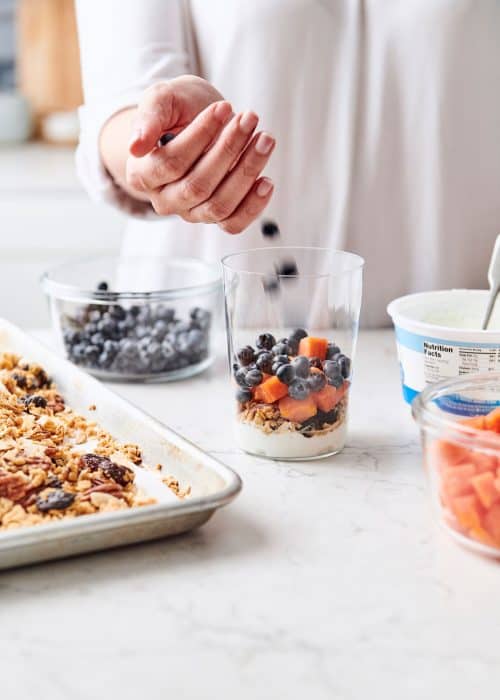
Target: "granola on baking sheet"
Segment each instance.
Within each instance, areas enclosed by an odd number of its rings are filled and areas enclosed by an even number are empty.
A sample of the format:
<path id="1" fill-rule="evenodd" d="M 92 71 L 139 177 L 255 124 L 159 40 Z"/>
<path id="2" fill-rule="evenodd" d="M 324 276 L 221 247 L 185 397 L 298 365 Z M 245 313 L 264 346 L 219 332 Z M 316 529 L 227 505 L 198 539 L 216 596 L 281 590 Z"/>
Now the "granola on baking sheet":
<path id="1" fill-rule="evenodd" d="M 119 443 L 96 423 L 75 412 L 65 405 L 65 401 L 42 367 L 33 363 L 29 363 L 10 353 L 0 353 L 0 531 L 101 512 L 106 512 L 156 503 L 156 499 L 148 497 L 135 484 L 134 465 L 142 465 L 142 456 L 138 445 Z M 163 481 L 179 498 L 187 495 L 172 476 L 170 483 Z"/>

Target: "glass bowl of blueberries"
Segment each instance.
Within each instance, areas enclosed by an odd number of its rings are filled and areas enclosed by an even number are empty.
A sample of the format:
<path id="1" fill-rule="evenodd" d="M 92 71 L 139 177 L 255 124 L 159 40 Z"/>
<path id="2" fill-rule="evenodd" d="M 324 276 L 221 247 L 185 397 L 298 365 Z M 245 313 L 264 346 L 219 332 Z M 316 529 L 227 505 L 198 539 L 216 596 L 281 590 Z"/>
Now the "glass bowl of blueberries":
<path id="1" fill-rule="evenodd" d="M 42 277 L 42 287 L 48 297 L 53 325 L 67 358 L 75 364 L 101 379 L 124 381 L 166 381 L 186 378 L 205 370 L 214 360 L 212 336 L 216 316 L 222 300 L 222 289 L 219 266 L 188 258 L 135 257 L 114 257 L 110 256 L 71 262 L 50 270 Z"/>

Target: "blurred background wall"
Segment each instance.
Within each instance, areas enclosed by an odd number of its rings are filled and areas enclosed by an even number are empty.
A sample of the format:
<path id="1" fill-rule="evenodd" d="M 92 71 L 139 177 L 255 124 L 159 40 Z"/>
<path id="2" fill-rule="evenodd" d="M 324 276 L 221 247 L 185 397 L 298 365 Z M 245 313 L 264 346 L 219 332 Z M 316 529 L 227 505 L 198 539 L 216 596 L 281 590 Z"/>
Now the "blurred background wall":
<path id="1" fill-rule="evenodd" d="M 47 307 L 39 286 L 39 278 L 47 268 L 72 258 L 117 251 L 123 224 L 122 216 L 111 209 L 91 203 L 77 181 L 74 170 L 74 152 L 78 131 L 76 107 L 82 102 L 78 57 L 78 46 L 74 15 L 73 0 L 0 0 L 0 315 L 26 327 L 46 325 L 48 321 Z"/>

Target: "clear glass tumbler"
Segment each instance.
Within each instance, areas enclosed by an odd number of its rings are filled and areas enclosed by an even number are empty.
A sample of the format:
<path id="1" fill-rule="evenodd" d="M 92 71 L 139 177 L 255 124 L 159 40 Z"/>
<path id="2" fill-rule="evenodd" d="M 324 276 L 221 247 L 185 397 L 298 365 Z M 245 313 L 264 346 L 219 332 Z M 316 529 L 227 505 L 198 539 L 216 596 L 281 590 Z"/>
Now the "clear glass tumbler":
<path id="1" fill-rule="evenodd" d="M 355 254 L 323 248 L 301 247 L 265 247 L 230 255 L 222 259 L 229 360 L 235 395 L 235 425 L 238 444 L 245 452 L 278 460 L 300 460 L 317 458 L 337 453 L 344 448 L 347 431 L 347 413 L 362 294 L 363 259 Z"/>

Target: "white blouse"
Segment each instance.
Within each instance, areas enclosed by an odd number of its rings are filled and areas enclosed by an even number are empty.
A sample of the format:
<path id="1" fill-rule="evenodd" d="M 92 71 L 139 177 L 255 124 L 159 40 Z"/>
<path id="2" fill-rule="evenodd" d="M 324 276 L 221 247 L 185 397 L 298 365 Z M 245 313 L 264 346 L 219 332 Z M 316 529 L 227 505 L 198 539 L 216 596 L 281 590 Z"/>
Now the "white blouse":
<path id="1" fill-rule="evenodd" d="M 81 140 L 77 153 L 77 169 L 90 194 L 136 214 L 138 209 L 110 182 L 99 159 L 98 136 L 104 122 L 117 110 L 136 103 L 147 85 L 189 72 L 199 74 L 215 85 L 236 110 L 253 109 L 261 116 L 261 126 L 276 136 L 277 146 L 266 172 L 275 182 L 276 190 L 265 215 L 280 223 L 282 244 L 324 245 L 355 251 L 365 258 L 364 325 L 386 325 L 386 302 L 404 293 L 443 287 L 485 287 L 488 258 L 500 228 L 500 3 L 495 0 L 256 0 L 77 0 L 85 104 L 81 111 Z M 267 244 L 261 237 L 259 221 L 239 236 L 230 236 L 213 225 L 193 225 L 174 217 L 150 219 L 130 217 L 123 246 L 126 252 L 190 255 L 213 261 L 230 252 Z"/>

